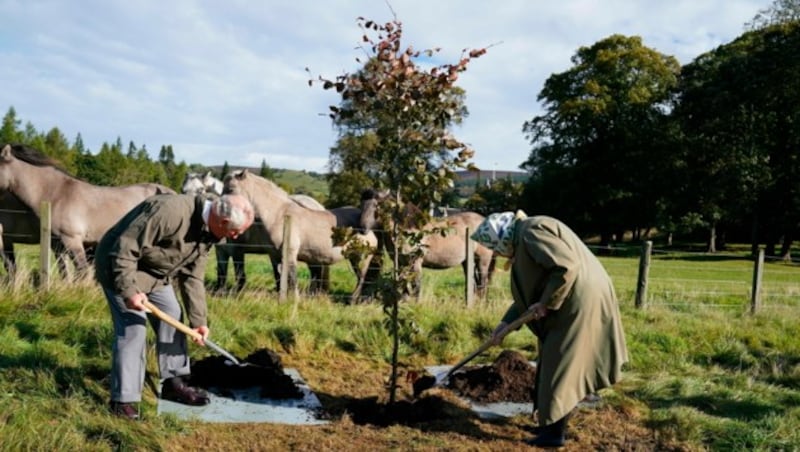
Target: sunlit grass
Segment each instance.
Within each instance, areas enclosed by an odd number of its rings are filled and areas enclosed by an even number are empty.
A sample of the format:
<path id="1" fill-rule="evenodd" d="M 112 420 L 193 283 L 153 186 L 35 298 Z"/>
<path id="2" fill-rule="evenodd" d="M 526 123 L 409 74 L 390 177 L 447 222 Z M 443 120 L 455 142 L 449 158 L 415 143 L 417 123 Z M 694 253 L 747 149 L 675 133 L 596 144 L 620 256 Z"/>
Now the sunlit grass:
<path id="1" fill-rule="evenodd" d="M 797 314 L 800 270 L 795 264 L 767 263 L 764 273 L 765 296 L 761 310 L 751 316 L 749 307 L 753 262 L 745 259 L 693 260 L 654 258 L 652 265 L 647 308 L 635 309 L 634 298 L 638 264 L 636 257 L 602 257 L 617 287 L 631 359 L 622 382 L 604 394 L 605 402 L 643 412 L 646 424 L 660 437 L 677 439 L 689 448 L 719 450 L 792 450 L 800 447 L 800 318 Z M 128 424 L 107 414 L 111 329 L 108 308 L 99 288 L 91 280 L 76 284 L 54 279 L 48 291 L 30 284 L 38 262 L 30 258 L 24 279 L 3 284 L 0 306 L 0 450 L 159 450 L 199 426 L 155 414 L 156 398 L 147 390 L 142 408 L 146 422 Z M 261 347 L 279 351 L 286 365 L 298 368 L 327 403 L 336 403 L 332 395 L 354 396 L 365 387 L 380 389 L 386 379 L 391 345 L 381 305 L 374 303 L 348 305 L 346 297 L 355 281 L 348 266 L 338 263 L 332 270 L 334 297 L 323 295 L 279 302 L 268 262 L 264 256 L 248 256 L 248 284 L 244 292 L 211 293 L 208 301 L 214 341 L 242 357 Z M 403 369 L 458 361 L 486 339 L 511 301 L 507 272 L 497 271 L 487 298 L 467 307 L 463 294 L 461 269 L 424 272 L 422 300 L 404 304 L 402 314 L 408 321 L 400 356 Z M 510 335 L 502 345 L 536 358 L 536 340 L 524 329 Z M 148 353 L 148 378 L 157 378 L 152 347 Z M 190 345 L 195 360 L 209 355 L 210 350 Z M 488 362 L 500 352 L 499 347 L 484 354 L 475 361 Z M 216 280 L 213 259 L 206 276 L 209 285 Z M 416 439 L 418 444 L 439 444 L 440 439 Z M 327 434 L 336 435 L 339 427 L 333 426 Z"/>

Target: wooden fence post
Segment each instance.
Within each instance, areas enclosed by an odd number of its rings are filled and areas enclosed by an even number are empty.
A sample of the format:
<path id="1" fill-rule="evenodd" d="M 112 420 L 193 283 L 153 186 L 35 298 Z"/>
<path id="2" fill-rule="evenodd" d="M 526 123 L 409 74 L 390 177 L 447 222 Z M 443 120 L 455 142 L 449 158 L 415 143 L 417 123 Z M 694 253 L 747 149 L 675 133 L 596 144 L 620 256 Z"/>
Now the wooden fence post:
<path id="1" fill-rule="evenodd" d="M 759 248 L 757 257 L 755 261 L 752 287 L 751 304 L 751 314 L 755 314 L 760 305 L 763 270 L 764 260 L 764 249 Z"/>
<path id="2" fill-rule="evenodd" d="M 50 287 L 50 282 L 51 274 L 50 270 L 51 250 L 51 207 L 49 201 L 42 201 L 40 205 L 40 286 L 46 289 Z"/>
<path id="3" fill-rule="evenodd" d="M 639 265 L 639 271 L 635 299 L 635 307 L 641 309 L 646 306 L 647 298 L 647 290 L 649 270 L 652 250 L 652 240 L 643 242 Z"/>
<path id="4" fill-rule="evenodd" d="M 291 237 L 290 235 L 291 227 L 291 217 L 287 215 L 284 218 L 283 232 L 281 248 L 282 256 L 281 261 L 279 301 L 282 302 L 287 300 L 288 286 L 288 275 L 289 245 Z"/>
<path id="5" fill-rule="evenodd" d="M 466 283 L 465 296 L 467 307 L 471 308 L 474 304 L 475 286 L 474 269 L 474 244 L 471 239 L 471 232 L 468 226 L 465 231 L 466 239 L 465 249 L 466 255 L 466 262 L 465 275 Z"/>

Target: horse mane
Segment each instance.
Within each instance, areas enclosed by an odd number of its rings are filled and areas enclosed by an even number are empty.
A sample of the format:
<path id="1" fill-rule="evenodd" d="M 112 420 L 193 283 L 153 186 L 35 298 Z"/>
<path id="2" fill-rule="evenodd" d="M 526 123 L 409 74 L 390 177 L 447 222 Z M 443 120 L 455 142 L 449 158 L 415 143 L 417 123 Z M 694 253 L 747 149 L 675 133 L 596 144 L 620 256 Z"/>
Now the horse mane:
<path id="1" fill-rule="evenodd" d="M 66 174 L 66 172 L 59 162 L 36 149 L 28 145 L 16 143 L 14 144 L 8 143 L 15 158 L 16 158 L 32 165 L 41 167 L 48 166 L 52 167 Z"/>

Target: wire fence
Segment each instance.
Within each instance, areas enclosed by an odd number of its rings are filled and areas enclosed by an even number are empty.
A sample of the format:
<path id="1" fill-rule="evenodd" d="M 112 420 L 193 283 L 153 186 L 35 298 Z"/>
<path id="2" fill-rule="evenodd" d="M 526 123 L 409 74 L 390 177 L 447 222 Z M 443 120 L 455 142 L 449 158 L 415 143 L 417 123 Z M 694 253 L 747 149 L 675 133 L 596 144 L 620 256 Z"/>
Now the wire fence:
<path id="1" fill-rule="evenodd" d="M 800 260 L 786 260 L 776 256 L 752 256 L 749 251 L 708 253 L 686 251 L 670 248 L 651 248 L 645 254 L 645 247 L 636 245 L 608 247 L 588 246 L 600 258 L 612 278 L 621 302 L 634 304 L 638 307 L 665 306 L 677 309 L 711 308 L 750 310 L 800 306 Z M 206 278 L 215 289 L 236 290 L 241 284 L 245 290 L 276 290 L 279 283 L 275 269 L 283 251 L 269 243 L 263 234 L 254 234 L 234 243 L 223 245 L 209 259 Z M 298 263 L 297 280 L 300 292 L 306 292 L 314 286 L 313 277 L 327 280 L 322 287 L 331 297 L 340 300 L 349 300 L 359 282 L 357 274 L 349 262 L 344 261 L 331 265 Z M 423 269 L 420 298 L 433 298 L 463 296 L 468 304 L 465 272 L 460 266 L 445 270 Z M 37 231 L 14 229 L 16 216 L 30 214 L 14 209 L 0 209 L 4 242 L 31 243 L 39 235 Z M 505 259 L 499 258 L 485 293 L 487 297 L 511 299 L 507 272 L 503 271 Z M 32 268 L 40 261 L 41 246 L 18 246 L 17 261 Z M 367 294 L 374 293 L 376 281 L 368 279 L 363 282 L 362 291 Z M 330 227 L 319 226 L 318 234 L 331 234 Z M 648 266 L 643 276 L 643 263 L 646 259 Z M 228 258 L 217 263 L 217 256 Z M 240 268 L 239 276 L 235 271 L 235 266 Z M 264 229 L 253 226 L 252 231 Z M 237 281 L 242 274 L 246 279 Z M 55 256 L 51 265 L 55 267 Z"/>

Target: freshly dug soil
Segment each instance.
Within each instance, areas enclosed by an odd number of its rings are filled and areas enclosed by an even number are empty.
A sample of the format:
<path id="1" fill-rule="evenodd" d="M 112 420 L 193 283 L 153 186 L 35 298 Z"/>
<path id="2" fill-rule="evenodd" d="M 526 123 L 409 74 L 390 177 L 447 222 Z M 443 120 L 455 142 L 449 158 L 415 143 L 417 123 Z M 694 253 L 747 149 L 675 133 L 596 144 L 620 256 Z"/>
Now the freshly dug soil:
<path id="1" fill-rule="evenodd" d="M 422 397 L 412 400 L 400 400 L 390 404 L 373 397 L 352 400 L 347 405 L 346 410 L 353 423 L 360 425 L 372 425 L 382 427 L 399 424 L 404 425 L 427 424 L 439 422 L 450 423 L 460 419 L 472 418 L 476 416 L 463 401 L 457 399 L 452 393 L 431 391 L 427 393 Z"/>
<path id="2" fill-rule="evenodd" d="M 284 373 L 279 355 L 270 349 L 260 349 L 242 360 L 249 365 L 238 366 L 223 357 L 217 356 L 208 357 L 192 364 L 191 384 L 208 389 L 215 388 L 219 390 L 224 394 L 226 389 L 237 389 L 259 387 L 261 398 L 284 399 L 295 399 L 303 397 L 303 393 L 294 382 L 292 378 Z"/>
<path id="3" fill-rule="evenodd" d="M 533 391 L 536 375 L 536 367 L 530 364 L 520 352 L 505 349 L 491 365 L 470 367 L 463 371 L 457 372 L 450 377 L 446 387 L 460 395 L 474 401 L 483 403 L 500 402 L 515 402 L 524 403 L 533 401 Z"/>

